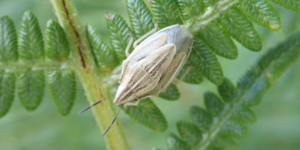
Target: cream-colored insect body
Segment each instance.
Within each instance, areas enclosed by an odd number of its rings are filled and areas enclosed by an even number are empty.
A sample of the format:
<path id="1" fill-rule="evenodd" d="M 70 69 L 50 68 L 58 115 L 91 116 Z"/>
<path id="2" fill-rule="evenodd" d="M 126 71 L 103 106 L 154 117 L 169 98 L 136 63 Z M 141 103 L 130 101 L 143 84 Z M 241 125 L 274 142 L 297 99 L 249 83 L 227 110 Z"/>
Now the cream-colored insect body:
<path id="1" fill-rule="evenodd" d="M 124 104 L 125 108 L 132 105 L 138 105 L 140 99 L 152 96 L 157 96 L 161 92 L 165 90 L 178 74 L 184 65 L 190 53 L 193 42 L 193 36 L 183 25 L 173 25 L 160 30 L 152 35 L 151 34 L 157 30 L 157 24 L 155 24 L 156 27 L 136 41 L 133 45 L 134 49 L 130 55 L 128 51 L 133 42 L 133 37 L 129 31 L 131 38 L 126 50 L 127 59 L 125 59 L 122 64 L 122 70 L 118 88 L 113 102 L 117 105 Z M 120 108 L 110 125 L 101 136 L 104 136 L 111 127 L 120 111 Z M 81 113 L 92 107 L 90 106 L 80 112 Z M 91 105 L 94 106 L 101 102 L 99 101 Z M 137 43 L 141 41 L 143 41 L 138 46 Z M 129 102 L 134 100 L 137 102 Z M 148 35 L 149 37 L 145 39 Z"/>
<path id="2" fill-rule="evenodd" d="M 153 96 L 157 96 L 161 91 L 165 90 L 168 86 L 174 79 L 181 69 L 185 63 L 191 51 L 193 40 L 193 36 L 184 26 L 180 25 L 174 25 L 165 28 L 161 30 L 150 36 L 138 45 L 130 55 L 123 62 L 122 67 L 122 71 L 117 92 L 114 99 L 114 103 L 117 105 L 124 104 L 124 106 L 137 105 L 140 99 L 147 97 Z M 128 103 L 133 100 L 137 101 L 134 103 Z"/>

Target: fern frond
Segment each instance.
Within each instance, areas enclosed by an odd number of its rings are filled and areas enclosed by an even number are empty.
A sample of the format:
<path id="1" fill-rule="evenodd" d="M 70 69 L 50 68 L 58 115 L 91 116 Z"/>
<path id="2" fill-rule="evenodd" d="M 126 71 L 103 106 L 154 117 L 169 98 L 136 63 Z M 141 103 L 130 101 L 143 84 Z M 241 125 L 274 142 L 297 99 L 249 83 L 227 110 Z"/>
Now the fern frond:
<path id="1" fill-rule="evenodd" d="M 234 7 L 233 7 L 218 20 L 222 26 L 229 34 L 230 35 L 244 46 L 250 50 L 256 51 L 260 51 L 262 48 L 262 42 L 260 37 L 253 25 L 239 10 Z"/>
<path id="2" fill-rule="evenodd" d="M 109 69 L 116 67 L 119 63 L 119 61 L 117 57 L 116 52 L 109 47 L 103 40 L 101 36 L 99 34 L 91 24 L 88 24 L 86 27 L 86 33 L 89 40 L 89 42 L 94 54 L 95 60 L 96 63 L 102 72 L 104 72 L 104 70 Z"/>
<path id="3" fill-rule="evenodd" d="M 231 37 L 235 39 L 247 48 L 254 51 L 260 51 L 262 47 L 261 39 L 248 17 L 264 26 L 267 26 L 275 30 L 281 29 L 280 19 L 270 3 L 265 0 L 248 0 L 244 1 L 236 0 L 226 0 L 222 1 L 218 0 L 211 1 L 203 0 L 150 0 L 152 15 L 142 0 L 127 0 L 127 9 L 132 29 L 136 38 L 138 38 L 153 28 L 152 16 L 158 24 L 160 28 L 175 24 L 180 24 L 185 23 L 194 35 L 195 39 L 199 38 L 212 50 L 217 54 L 225 58 L 234 59 L 238 56 L 237 48 Z M 196 54 L 201 54 L 193 51 L 201 51 L 194 45 L 191 57 L 189 59 L 182 72 L 178 76 L 181 80 L 188 83 L 197 84 L 201 83 L 202 79 L 200 73 L 217 85 L 221 84 L 223 76 L 222 69 L 217 59 L 211 59 L 210 63 L 215 65 L 205 65 L 206 66 L 202 71 L 197 63 L 191 63 L 190 59 L 200 58 L 201 56 L 192 57 Z M 108 30 L 112 47 L 118 54 L 120 60 L 124 59 L 125 53 L 124 51 L 129 40 L 129 36 L 126 30 L 128 26 L 121 16 L 116 14 L 117 15 L 107 15 L 107 22 Z M 213 55 L 210 51 L 206 50 L 205 54 Z M 192 76 L 197 73 L 199 74 L 196 78 Z M 186 74 L 183 72 L 187 70 L 191 70 Z M 249 13 L 255 11 L 255 15 Z M 184 78 L 180 78 L 185 74 Z"/>
<path id="4" fill-rule="evenodd" d="M 182 24 L 182 22 L 179 11 L 179 8 L 175 0 L 151 0 L 150 2 L 152 10 L 153 15 L 155 20 L 158 24 L 159 28 L 163 28 L 171 25 L 178 24 Z"/>
<path id="5" fill-rule="evenodd" d="M 226 58 L 233 59 L 237 58 L 238 54 L 238 51 L 236 46 L 230 36 L 224 32 L 221 25 L 216 22 L 212 22 L 209 26 L 205 28 L 199 33 L 201 38 L 210 46 L 215 53 L 221 56 Z"/>
<path id="6" fill-rule="evenodd" d="M 197 144 L 202 138 L 202 133 L 194 123 L 191 123 L 183 121 L 180 121 L 176 123 L 177 129 L 179 133 L 182 138 L 182 139 L 188 143 L 190 144 L 188 145 L 197 145 Z"/>
<path id="7" fill-rule="evenodd" d="M 112 15 L 107 14 L 106 17 L 107 28 L 110 41 L 112 48 L 115 50 L 119 60 L 123 60 L 127 57 L 125 55 L 125 50 L 129 41 L 130 37 L 128 32 L 127 29 L 130 29 L 125 21 L 121 16 L 116 14 Z"/>
<path id="8" fill-rule="evenodd" d="M 15 28 L 13 23 L 11 19 L 7 16 L 4 16 L 0 18 L 0 64 L 1 66 L 5 66 L 10 63 L 12 62 L 16 62 L 18 58 L 17 43 L 17 36 Z M 14 73 L 7 73 L 5 69 L 6 68 L 0 68 L 0 117 L 3 117 L 9 110 L 11 106 L 14 99 L 14 95 L 15 87 L 16 77 Z"/>
<path id="9" fill-rule="evenodd" d="M 300 13 L 300 2 L 297 0 L 283 0 L 285 1 L 281 0 L 271 0 L 274 2 L 284 7 Z"/>
<path id="10" fill-rule="evenodd" d="M 222 84 L 218 88 L 219 94 L 221 95 L 222 99 L 221 99 L 216 95 L 210 92 L 206 93 L 204 97 L 207 111 L 197 106 L 193 106 L 191 109 L 191 113 L 192 119 L 197 127 L 202 133 L 203 139 L 198 142 L 193 142 L 197 144 L 189 143 L 188 147 L 196 147 L 202 150 L 209 149 L 222 149 L 230 147 L 235 147 L 235 140 L 243 137 L 247 135 L 248 131 L 247 127 L 245 125 L 256 121 L 256 118 L 250 107 L 259 104 L 262 98 L 269 89 L 274 81 L 291 65 L 300 57 L 300 31 L 299 33 L 294 34 L 277 46 L 269 50 L 266 54 L 261 57 L 255 66 L 253 66 L 239 81 L 236 89 L 230 81 L 225 78 Z M 168 143 L 170 149 L 174 149 L 181 148 L 177 145 L 171 145 L 175 143 L 179 143 L 183 141 L 188 142 L 185 138 L 192 133 L 198 132 L 197 130 L 193 131 L 185 130 L 186 135 L 181 132 L 183 132 L 180 127 L 178 130 L 183 140 L 174 138 L 174 135 L 170 136 L 174 141 Z"/>
<path id="11" fill-rule="evenodd" d="M 73 105 L 75 99 L 76 91 L 76 80 L 74 71 L 71 69 L 62 68 L 57 70 L 50 70 L 46 72 L 47 76 L 47 83 L 49 87 L 52 97 L 59 111 L 63 115 L 67 115 L 70 111 Z M 50 19 L 47 24 L 46 36 L 46 56 L 50 62 L 63 61 L 68 59 L 70 51 L 69 44 L 63 29 L 58 23 Z"/>
<path id="12" fill-rule="evenodd" d="M 9 17 L 5 16 L 0 19 L 0 66 L 1 96 L 0 115 L 1 117 L 5 115 L 9 109 L 14 98 L 14 93 L 16 86 L 18 95 L 24 107 L 28 110 L 33 110 L 37 108 L 41 102 L 44 92 L 46 77 L 45 70 L 47 73 L 48 77 L 47 81 L 54 100 L 57 104 L 59 111 L 65 116 L 71 109 L 75 96 L 75 75 L 72 69 L 72 64 L 68 57 L 70 51 L 68 43 L 66 39 L 65 34 L 59 24 L 54 21 L 49 21 L 47 26 L 46 49 L 44 52 L 44 43 L 41 31 L 36 18 L 32 12 L 28 11 L 24 13 L 21 23 L 18 40 L 20 41 L 17 44 L 17 35 L 13 23 Z"/>
<path id="13" fill-rule="evenodd" d="M 91 25 L 88 25 L 87 32 L 91 47 L 94 49 L 95 59 L 99 66 L 104 66 L 113 63 L 106 63 L 110 62 L 113 51 L 118 55 L 119 64 L 125 57 L 125 51 L 130 37 L 127 30 L 130 23 L 135 40 L 155 27 L 152 20 L 153 17 L 161 28 L 175 24 L 186 24 L 194 35 L 194 42 L 191 54 L 187 62 L 177 77 L 182 81 L 193 84 L 198 84 L 202 82 L 204 76 L 216 85 L 222 85 L 223 79 L 223 72 L 220 64 L 216 56 L 216 54 L 229 59 L 235 59 L 238 55 L 238 51 L 236 46 L 232 39 L 233 38 L 249 49 L 255 51 L 260 51 L 262 47 L 261 39 L 250 20 L 247 19 L 248 15 L 243 15 L 246 13 L 240 11 L 241 4 L 258 3 L 258 1 L 253 0 L 241 3 L 239 0 L 228 0 L 222 1 L 216 0 L 212 1 L 204 0 L 151 0 L 150 3 L 152 14 L 145 4 L 143 0 L 126 0 L 127 10 L 130 22 L 127 24 L 123 18 L 117 14 L 107 15 L 107 28 L 111 45 L 113 50 L 109 48 L 95 31 Z M 265 17 L 270 18 L 266 22 L 276 21 L 276 17 L 272 21 L 272 17 L 276 16 L 276 12 L 273 11 L 272 6 L 267 4 L 254 7 L 249 7 L 248 10 L 257 10 L 258 17 Z M 175 100 L 179 98 L 179 93 L 176 86 L 171 85 L 166 91 L 160 94 L 160 97 L 169 100 Z M 151 126 L 146 122 L 143 123 L 147 126 Z M 269 8 L 269 10 L 264 10 L 261 8 Z M 141 117 L 133 117 L 135 119 Z"/>
<path id="14" fill-rule="evenodd" d="M 31 11 L 26 11 L 23 16 L 20 27 L 18 40 L 19 56 L 19 60 L 25 62 L 30 62 L 34 63 L 40 61 L 44 61 L 45 58 L 44 53 L 44 43 L 43 38 L 37 19 Z M 45 75 L 44 71 L 28 70 L 27 71 L 18 75 L 17 86 L 18 91 L 18 95 L 24 107 L 28 110 L 32 110 L 36 109 L 39 105 L 43 97 L 45 85 Z"/>
<path id="15" fill-rule="evenodd" d="M 238 9 L 242 12 L 248 17 L 256 23 L 260 25 L 271 29 L 277 31 L 281 29 L 281 22 L 279 16 L 273 7 L 268 1 L 269 0 L 242 0 L 237 6 Z"/>
<path id="16" fill-rule="evenodd" d="M 178 150 L 186 150 L 191 149 L 187 142 L 182 140 L 176 135 L 171 133 L 171 135 L 170 133 L 167 139 L 169 149 Z"/>
<path id="17" fill-rule="evenodd" d="M 216 56 L 206 42 L 200 38 L 196 36 L 195 35 L 192 51 L 190 56 L 187 62 L 186 66 L 191 66 L 197 70 L 199 75 L 195 75 L 194 74 L 194 78 L 202 75 L 206 77 L 209 81 L 218 85 L 222 83 L 223 79 L 223 71 L 219 61 L 218 60 Z M 192 73 L 187 74 L 189 75 L 193 75 Z M 183 72 L 185 71 L 180 71 Z"/>
<path id="18" fill-rule="evenodd" d="M 137 39 L 139 38 L 154 28 L 154 24 L 152 19 L 153 19 L 152 15 L 150 11 L 144 2 L 145 1 L 137 0 L 127 0 L 127 10 L 130 21 L 131 27 L 133 31 L 132 31 L 136 38 Z"/>
<path id="19" fill-rule="evenodd" d="M 176 85 L 171 83 L 169 86 L 170 87 L 167 87 L 166 91 L 160 93 L 159 96 L 160 97 L 166 100 L 175 101 L 173 100 L 178 100 L 180 97 L 180 93 Z"/>
<path id="20" fill-rule="evenodd" d="M 168 125 L 166 119 L 162 113 L 159 109 L 150 98 L 145 98 L 138 103 L 140 104 L 136 107 L 130 107 L 124 108 L 125 113 L 127 114 L 135 120 L 156 131 L 161 132 L 166 130 Z"/>

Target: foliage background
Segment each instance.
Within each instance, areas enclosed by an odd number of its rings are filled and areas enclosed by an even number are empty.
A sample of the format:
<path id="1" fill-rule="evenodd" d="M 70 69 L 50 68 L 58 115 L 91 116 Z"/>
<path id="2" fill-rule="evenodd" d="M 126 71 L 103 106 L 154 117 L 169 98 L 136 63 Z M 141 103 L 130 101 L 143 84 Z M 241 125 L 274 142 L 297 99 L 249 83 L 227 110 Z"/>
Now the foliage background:
<path id="1" fill-rule="evenodd" d="M 78 84 L 76 100 L 70 115 L 63 117 L 57 111 L 54 103 L 51 99 L 48 89 L 40 107 L 33 112 L 29 112 L 24 109 L 18 99 L 15 100 L 9 113 L 0 120 L 0 149 L 7 150 L 20 150 L 39 149 L 48 150 L 59 149 L 63 150 L 71 149 L 76 150 L 87 149 L 91 150 L 96 149 L 105 149 L 105 145 L 91 111 L 89 111 L 81 115 L 77 114 L 81 109 L 88 105 L 82 87 Z M 253 108 L 253 111 L 257 114 L 258 120 L 255 124 L 249 126 L 249 135 L 245 138 L 238 141 L 238 150 L 264 150 L 268 149 L 277 150 L 297 150 L 300 146 L 300 131 L 299 127 L 300 123 L 300 78 L 300 61 L 297 61 L 292 67 L 288 69 L 278 81 L 276 81 L 259 106 Z M 181 120 L 185 120 L 189 121 L 189 108 L 193 105 L 203 106 L 203 93 L 209 90 L 216 91 L 216 87 L 210 82 L 206 81 L 200 85 L 190 85 L 183 83 L 179 83 L 179 88 L 181 92 L 181 100 L 174 102 L 165 101 L 159 98 L 153 98 L 156 103 L 166 116 L 169 126 L 168 130 L 162 133 L 156 132 L 134 121 L 122 112 L 119 117 L 127 138 L 132 149 L 136 150 L 143 149 L 152 149 L 153 146 L 167 150 L 166 139 L 167 134 L 171 132 L 176 133 L 176 121 Z M 248 68 L 253 65 L 259 56 L 269 48 L 272 47 L 292 33 L 300 30 L 300 23 L 299 14 L 272 3 L 275 7 L 281 18 L 282 24 L 282 30 L 277 32 L 255 25 L 263 41 L 263 50 L 260 52 L 254 52 L 246 50 L 238 43 L 239 55 L 236 60 L 229 60 L 219 57 L 221 63 L 224 70 L 224 74 L 235 83 Z M 90 22 L 95 26 L 107 42 L 108 40 L 106 31 L 105 12 L 116 13 L 121 14 L 127 21 L 125 0 L 74 0 L 83 24 Z M 37 17 L 44 35 L 47 20 L 56 18 L 52 10 L 52 6 L 49 0 L 0 0 L 0 16 L 9 15 L 13 20 L 17 29 L 24 11 L 31 10 Z"/>

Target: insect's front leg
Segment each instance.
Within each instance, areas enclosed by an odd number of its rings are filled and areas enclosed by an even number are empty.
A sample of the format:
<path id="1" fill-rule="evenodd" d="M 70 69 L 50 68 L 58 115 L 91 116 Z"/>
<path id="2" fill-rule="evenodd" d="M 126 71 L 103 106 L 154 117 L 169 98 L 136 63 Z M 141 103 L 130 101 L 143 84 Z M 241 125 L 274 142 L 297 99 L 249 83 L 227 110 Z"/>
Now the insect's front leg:
<path id="1" fill-rule="evenodd" d="M 136 48 L 138 43 L 140 42 L 150 35 L 154 33 L 158 30 L 158 25 L 155 21 L 154 19 L 152 20 L 155 26 L 155 28 L 154 28 L 147 33 L 145 34 L 134 42 L 133 47 Z"/>
<path id="2" fill-rule="evenodd" d="M 150 31 L 149 32 L 145 34 L 134 42 L 134 44 L 133 41 L 134 41 L 134 38 L 132 34 L 127 27 L 127 31 L 130 36 L 130 40 L 126 48 L 125 52 L 127 57 L 130 55 L 129 50 L 132 44 L 133 43 L 133 46 L 135 48 L 136 48 L 138 43 L 140 42 L 150 35 L 154 33 L 158 30 L 158 25 L 155 21 L 153 18 L 153 23 L 155 24 L 155 28 Z"/>
<path id="3" fill-rule="evenodd" d="M 118 80 L 119 80 L 121 75 L 111 75 L 111 76 L 107 78 L 102 81 L 104 84 L 110 85 L 114 85 L 114 83 Z"/>
<path id="4" fill-rule="evenodd" d="M 122 75 L 112 75 L 110 78 L 113 80 L 119 80 L 121 76 Z"/>
<path id="5" fill-rule="evenodd" d="M 130 40 L 127 46 L 125 52 L 127 58 L 130 54 L 129 51 L 129 50 L 131 46 L 134 41 L 134 38 L 132 34 L 127 27 L 127 32 L 128 32 L 130 36 Z"/>
<path id="6" fill-rule="evenodd" d="M 120 66 L 119 66 L 115 67 L 115 69 L 111 72 L 110 76 L 107 77 L 102 80 L 103 83 L 106 84 L 110 85 L 114 85 L 116 81 L 120 80 L 121 75 L 121 71 L 122 67 Z"/>
<path id="7" fill-rule="evenodd" d="M 124 104 L 124 109 L 126 110 L 128 106 L 138 106 L 138 105 L 140 101 L 140 99 L 136 99 L 136 101 L 134 102 L 129 102 Z"/>

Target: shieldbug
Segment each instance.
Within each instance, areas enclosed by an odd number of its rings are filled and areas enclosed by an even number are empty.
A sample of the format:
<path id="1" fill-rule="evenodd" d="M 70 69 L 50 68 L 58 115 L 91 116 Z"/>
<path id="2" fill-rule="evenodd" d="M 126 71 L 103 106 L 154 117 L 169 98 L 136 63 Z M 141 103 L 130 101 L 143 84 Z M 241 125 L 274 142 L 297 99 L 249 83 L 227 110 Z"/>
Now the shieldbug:
<path id="1" fill-rule="evenodd" d="M 127 58 L 122 62 L 122 70 L 117 91 L 113 102 L 117 105 L 124 104 L 124 107 L 131 106 L 136 106 L 142 98 L 153 96 L 156 96 L 167 88 L 174 79 L 184 65 L 190 53 L 193 42 L 193 35 L 182 25 L 173 25 L 162 29 L 156 32 L 158 27 L 155 22 L 155 28 L 133 43 L 134 50 L 129 55 L 129 49 L 133 42 L 133 35 L 129 32 L 131 39 L 126 49 Z M 119 109 L 111 124 L 102 135 L 103 137 L 114 122 L 120 110 Z M 81 113 L 90 108 L 90 106 L 80 112 Z M 99 101 L 91 106 L 93 106 L 99 103 Z M 136 44 L 142 41 L 139 45 Z M 130 102 L 134 100 L 137 102 Z"/>
<path id="2" fill-rule="evenodd" d="M 138 105 L 139 100 L 146 97 L 152 96 L 156 96 L 162 91 L 164 91 L 173 80 L 179 72 L 185 63 L 191 51 L 192 44 L 193 40 L 193 36 L 184 26 L 180 25 L 174 25 L 165 28 L 161 30 L 150 36 L 138 45 L 130 55 L 123 62 L 122 67 L 122 71 L 120 80 L 117 92 L 114 99 L 114 104 L 119 105 L 124 104 L 124 107 L 132 105 Z M 133 100 L 137 100 L 134 104 L 129 102 Z"/>

